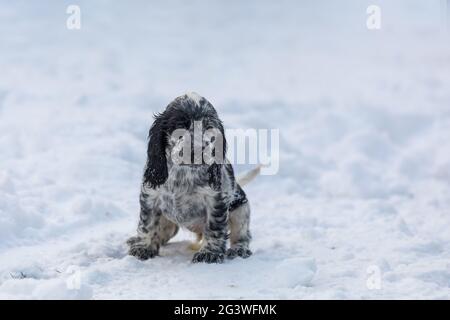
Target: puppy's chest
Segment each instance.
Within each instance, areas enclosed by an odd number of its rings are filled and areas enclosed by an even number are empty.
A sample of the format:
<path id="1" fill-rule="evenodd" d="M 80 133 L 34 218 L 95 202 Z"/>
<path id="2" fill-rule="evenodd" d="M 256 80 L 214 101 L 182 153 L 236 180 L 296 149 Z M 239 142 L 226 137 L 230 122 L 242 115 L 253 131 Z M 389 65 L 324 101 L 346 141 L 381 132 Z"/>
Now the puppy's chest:
<path id="1" fill-rule="evenodd" d="M 202 224 L 206 221 L 208 208 L 213 206 L 213 201 L 215 193 L 209 186 L 209 185 L 194 175 L 179 175 L 170 174 L 168 179 L 164 185 L 158 190 L 157 197 L 158 206 L 166 217 L 176 223 L 190 228 L 192 226 Z"/>

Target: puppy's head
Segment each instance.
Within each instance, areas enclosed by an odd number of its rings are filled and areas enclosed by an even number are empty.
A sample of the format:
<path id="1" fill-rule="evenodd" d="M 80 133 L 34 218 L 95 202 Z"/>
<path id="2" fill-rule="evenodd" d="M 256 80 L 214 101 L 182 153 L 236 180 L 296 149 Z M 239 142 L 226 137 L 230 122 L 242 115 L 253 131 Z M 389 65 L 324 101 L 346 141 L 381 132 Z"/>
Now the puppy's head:
<path id="1" fill-rule="evenodd" d="M 183 166 L 195 170 L 201 168 L 207 168 L 209 172 L 217 174 L 220 165 L 224 163 L 226 151 L 226 143 L 223 125 L 211 103 L 204 98 L 194 93 L 190 93 L 177 98 L 168 105 L 164 112 L 157 114 L 149 133 L 149 139 L 147 152 L 148 156 L 146 168 L 144 175 L 144 182 L 154 188 L 164 183 L 168 179 L 168 166 Z"/>

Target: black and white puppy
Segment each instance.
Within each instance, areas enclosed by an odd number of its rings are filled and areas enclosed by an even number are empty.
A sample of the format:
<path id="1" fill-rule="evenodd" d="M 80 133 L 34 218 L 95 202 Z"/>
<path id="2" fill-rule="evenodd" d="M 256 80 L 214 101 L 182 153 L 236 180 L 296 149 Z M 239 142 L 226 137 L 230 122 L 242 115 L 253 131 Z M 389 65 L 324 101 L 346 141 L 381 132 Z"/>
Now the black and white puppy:
<path id="1" fill-rule="evenodd" d="M 155 120 L 150 129 L 147 154 L 148 156 L 142 183 L 140 199 L 140 218 L 136 236 L 128 240 L 129 254 L 143 260 L 157 256 L 160 248 L 176 235 L 179 227 L 183 227 L 197 234 L 199 239 L 203 238 L 201 247 L 193 256 L 192 262 L 223 263 L 224 257 L 233 258 L 238 257 L 247 258 L 252 254 L 249 248 L 251 237 L 249 229 L 250 217 L 250 208 L 246 195 L 236 180 L 232 166 L 226 158 L 226 144 L 224 128 L 215 109 L 209 101 L 193 92 L 179 97 L 172 101 L 163 112 L 155 116 Z M 227 251 L 227 239 L 230 239 L 230 247 Z"/>

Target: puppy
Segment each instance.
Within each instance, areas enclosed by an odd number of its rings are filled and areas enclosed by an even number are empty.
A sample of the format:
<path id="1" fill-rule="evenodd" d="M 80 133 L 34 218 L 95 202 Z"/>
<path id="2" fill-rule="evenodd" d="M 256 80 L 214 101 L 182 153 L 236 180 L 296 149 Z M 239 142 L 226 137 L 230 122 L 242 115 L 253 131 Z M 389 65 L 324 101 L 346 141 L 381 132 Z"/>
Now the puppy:
<path id="1" fill-rule="evenodd" d="M 168 105 L 165 111 L 155 116 L 155 120 L 150 129 L 146 164 L 140 193 L 140 218 L 136 236 L 128 240 L 129 254 L 143 260 L 152 258 L 158 254 L 160 246 L 164 245 L 183 227 L 197 234 L 198 239 L 203 239 L 200 249 L 193 256 L 192 262 L 222 263 L 226 257 L 231 259 L 237 257 L 248 258 L 252 253 L 249 247 L 251 236 L 249 228 L 250 218 L 250 207 L 245 193 L 235 178 L 233 168 L 226 158 L 226 144 L 224 128 L 215 109 L 209 101 L 195 93 L 190 93 L 177 98 Z M 258 173 L 259 167 L 244 178 L 246 182 L 254 178 Z M 231 245 L 227 251 L 227 239 Z"/>

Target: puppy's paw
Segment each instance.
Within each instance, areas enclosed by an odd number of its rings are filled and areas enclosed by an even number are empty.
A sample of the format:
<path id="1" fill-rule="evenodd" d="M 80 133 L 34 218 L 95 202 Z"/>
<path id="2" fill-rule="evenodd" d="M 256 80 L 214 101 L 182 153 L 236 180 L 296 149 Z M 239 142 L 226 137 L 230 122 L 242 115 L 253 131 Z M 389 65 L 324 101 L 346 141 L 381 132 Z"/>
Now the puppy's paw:
<path id="1" fill-rule="evenodd" d="M 129 255 L 133 256 L 139 259 L 140 260 L 146 260 L 154 257 L 158 255 L 158 250 L 154 248 L 137 243 L 135 243 L 130 246 L 129 251 L 128 250 Z"/>
<path id="2" fill-rule="evenodd" d="M 127 241 L 126 243 L 130 246 L 131 246 L 141 241 L 143 239 L 137 236 L 132 236 L 134 237 L 130 237 Z"/>
<path id="3" fill-rule="evenodd" d="M 226 253 L 227 258 L 229 259 L 233 259 L 239 256 L 239 257 L 246 258 L 250 257 L 252 255 L 252 251 L 250 249 L 242 247 L 239 247 L 235 248 L 229 248 Z"/>
<path id="4" fill-rule="evenodd" d="M 200 250 L 200 251 L 194 254 L 192 261 L 194 263 L 204 262 L 209 263 L 223 263 L 224 261 L 224 254 L 219 252 L 215 252 L 203 250 Z"/>

